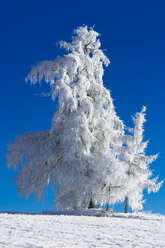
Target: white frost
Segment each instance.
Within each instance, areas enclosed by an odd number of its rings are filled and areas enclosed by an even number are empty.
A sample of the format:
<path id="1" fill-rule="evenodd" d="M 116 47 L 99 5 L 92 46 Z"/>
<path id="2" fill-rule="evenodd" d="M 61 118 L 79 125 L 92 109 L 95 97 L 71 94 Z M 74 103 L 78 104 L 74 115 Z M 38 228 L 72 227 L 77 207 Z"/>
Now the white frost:
<path id="1" fill-rule="evenodd" d="M 163 182 L 156 184 L 156 178 L 151 179 L 152 173 L 148 166 L 157 156 L 146 156 L 144 150 L 148 143 L 143 141 L 143 127 L 145 108 L 140 112 L 136 114 L 134 121 L 135 127 L 129 130 L 134 132 L 131 136 L 124 133 L 124 125 L 117 115 L 113 103 L 109 90 L 104 87 L 103 82 L 104 66 L 108 66 L 109 60 L 105 55 L 101 49 L 101 44 L 98 38 L 99 34 L 86 26 L 82 26 L 75 30 L 71 43 L 61 41 L 60 46 L 66 49 L 68 53 L 62 57 L 51 61 L 45 61 L 40 63 L 31 70 L 26 80 L 34 84 L 43 80 L 50 85 L 50 94 L 53 99 L 58 98 L 58 109 L 53 118 L 51 130 L 40 132 L 30 132 L 20 135 L 17 140 L 8 146 L 7 163 L 8 167 L 13 167 L 18 170 L 16 181 L 18 185 L 18 193 L 28 197 L 33 191 L 35 198 L 44 198 L 45 191 L 51 182 L 52 187 L 58 188 L 55 193 L 56 207 L 62 209 L 69 209 L 88 208 L 91 202 L 95 204 L 112 204 L 119 201 L 124 201 L 125 197 L 129 200 L 129 205 L 133 210 L 142 208 L 143 189 L 148 188 L 148 191 L 157 191 Z"/>

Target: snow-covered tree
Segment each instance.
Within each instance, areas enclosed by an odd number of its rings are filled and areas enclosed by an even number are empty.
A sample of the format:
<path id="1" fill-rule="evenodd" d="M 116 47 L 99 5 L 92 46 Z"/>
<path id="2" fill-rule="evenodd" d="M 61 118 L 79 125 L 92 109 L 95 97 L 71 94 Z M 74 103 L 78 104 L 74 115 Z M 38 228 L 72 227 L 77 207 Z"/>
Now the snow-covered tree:
<path id="1" fill-rule="evenodd" d="M 123 142 L 123 145 L 117 148 L 116 152 L 121 155 L 119 156 L 122 164 L 123 163 L 125 170 L 125 177 L 123 177 L 124 182 L 122 187 L 120 189 L 125 195 L 125 212 L 127 212 L 128 204 L 132 210 L 138 210 L 142 209 L 143 205 L 143 190 L 146 188 L 150 194 L 151 191 L 156 192 L 158 191 L 162 183 L 163 182 L 157 183 L 157 178 L 150 179 L 152 175 L 152 171 L 149 169 L 149 165 L 157 158 L 157 155 L 146 156 L 145 150 L 149 141 L 143 142 L 143 131 L 144 133 L 143 125 L 145 121 L 145 117 L 146 107 L 143 107 L 141 113 L 136 113 L 133 119 L 134 124 L 134 128 L 128 128 L 128 131 L 133 135 L 123 135 L 121 138 Z"/>
<path id="2" fill-rule="evenodd" d="M 99 34 L 92 29 L 88 29 L 86 25 L 75 30 L 71 43 L 60 41 L 60 46 L 68 51 L 68 54 L 56 59 L 52 61 L 45 61 L 40 63 L 34 67 L 25 80 L 30 81 L 32 85 L 43 79 L 50 85 L 51 89 L 50 94 L 53 100 L 58 96 L 58 109 L 53 118 L 51 130 L 40 132 L 30 132 L 23 134 L 13 143 L 9 145 L 9 151 L 7 155 L 7 163 L 10 168 L 12 166 L 19 171 L 16 179 L 19 193 L 28 197 L 33 191 L 36 198 L 44 198 L 44 192 L 50 182 L 53 186 L 58 185 L 58 189 L 56 193 L 56 205 L 62 209 L 70 208 L 87 207 L 91 201 L 97 203 L 108 202 L 107 189 L 111 184 L 115 188 L 117 184 L 121 185 L 122 177 L 123 165 L 115 155 L 113 151 L 113 147 L 121 143 L 120 137 L 123 133 L 123 123 L 117 116 L 115 112 L 113 102 L 109 92 L 103 85 L 102 77 L 104 72 L 103 65 L 107 66 L 109 61 L 100 48 L 101 44 L 98 38 Z M 111 196 L 111 202 L 119 201 L 121 196 L 114 193 Z"/>

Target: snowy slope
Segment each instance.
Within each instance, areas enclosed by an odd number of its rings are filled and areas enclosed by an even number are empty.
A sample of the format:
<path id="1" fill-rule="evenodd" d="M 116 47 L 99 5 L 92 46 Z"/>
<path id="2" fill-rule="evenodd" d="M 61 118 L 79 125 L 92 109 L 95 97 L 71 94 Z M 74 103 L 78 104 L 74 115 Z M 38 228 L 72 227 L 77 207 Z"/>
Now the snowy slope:
<path id="1" fill-rule="evenodd" d="M 42 215 L 0 214 L 0 248 L 45 248 L 69 248 L 74 247 L 78 248 L 93 247 L 101 248 L 112 247 L 112 248 L 119 247 L 130 248 L 134 247 L 147 248 L 152 247 L 156 248 L 161 247 L 165 247 L 165 216 L 146 214 L 130 215 L 132 214 L 109 214 L 109 217 L 104 217 L 105 213 L 101 213 L 103 217 L 89 216 L 78 216 L 76 212 L 76 215 Z M 95 215 L 93 211 L 92 215 Z"/>

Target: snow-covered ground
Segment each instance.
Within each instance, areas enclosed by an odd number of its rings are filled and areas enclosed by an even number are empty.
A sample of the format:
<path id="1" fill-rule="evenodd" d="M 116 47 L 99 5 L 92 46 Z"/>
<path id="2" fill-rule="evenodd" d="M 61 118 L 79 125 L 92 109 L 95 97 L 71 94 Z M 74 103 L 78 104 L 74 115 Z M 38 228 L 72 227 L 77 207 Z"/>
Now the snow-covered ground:
<path id="1" fill-rule="evenodd" d="M 90 214 L 94 216 L 78 216 L 78 212 L 69 212 L 74 215 L 57 215 L 42 215 L 0 214 L 0 248 L 46 248 L 69 248 L 73 247 L 80 248 L 92 247 L 103 248 L 114 247 L 131 248 L 137 247 L 144 248 L 158 248 L 160 247 L 165 248 L 165 216 L 146 214 L 119 214 L 109 213 L 108 215 L 99 211 L 79 213 L 86 215 Z M 101 217 L 96 217 L 96 215 L 101 215 Z"/>

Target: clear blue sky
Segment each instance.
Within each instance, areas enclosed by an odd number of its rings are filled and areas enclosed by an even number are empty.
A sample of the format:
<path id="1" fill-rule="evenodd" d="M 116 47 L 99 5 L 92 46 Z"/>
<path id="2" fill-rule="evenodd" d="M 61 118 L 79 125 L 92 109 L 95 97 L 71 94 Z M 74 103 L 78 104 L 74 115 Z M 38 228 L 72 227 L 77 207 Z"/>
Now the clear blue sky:
<path id="1" fill-rule="evenodd" d="M 53 211 L 53 192 L 50 191 L 44 205 L 40 202 L 35 202 L 32 195 L 27 201 L 24 197 L 18 197 L 16 186 L 13 182 L 13 172 L 6 167 L 5 154 L 7 150 L 7 144 L 14 140 L 16 135 L 28 131 L 36 131 L 49 129 L 51 124 L 51 119 L 57 106 L 48 98 L 42 98 L 35 95 L 43 92 L 42 88 L 38 86 L 32 87 L 25 83 L 24 79 L 31 68 L 37 62 L 49 59 L 53 59 L 62 53 L 56 45 L 56 42 L 62 39 L 68 41 L 72 33 L 73 29 L 83 24 L 90 26 L 95 26 L 95 30 L 101 34 L 101 38 L 102 48 L 107 50 L 106 55 L 110 58 L 111 62 L 110 66 L 105 70 L 104 85 L 111 91 L 117 113 L 127 125 L 131 125 L 131 115 L 140 110 L 143 105 L 147 105 L 147 122 L 145 125 L 145 139 L 149 139 L 150 141 L 147 151 L 148 155 L 160 152 L 159 158 L 150 166 L 154 171 L 154 175 L 159 175 L 160 180 L 165 178 L 165 80 L 165 1 L 145 0 L 134 1 L 88 0 L 79 1 L 73 0 L 67 1 L 43 0 L 13 1 L 6 0 L 1 2 L 0 11 L 0 36 L 0 52 L 1 60 L 0 73 L 1 77 L 0 88 L 0 115 L 1 119 L 0 124 L 0 211 L 41 211 L 49 209 Z M 165 183 L 158 193 L 149 195 L 145 193 L 146 202 L 143 209 L 165 214 Z M 115 207 L 115 210 L 121 209 L 123 205 L 119 205 Z"/>

